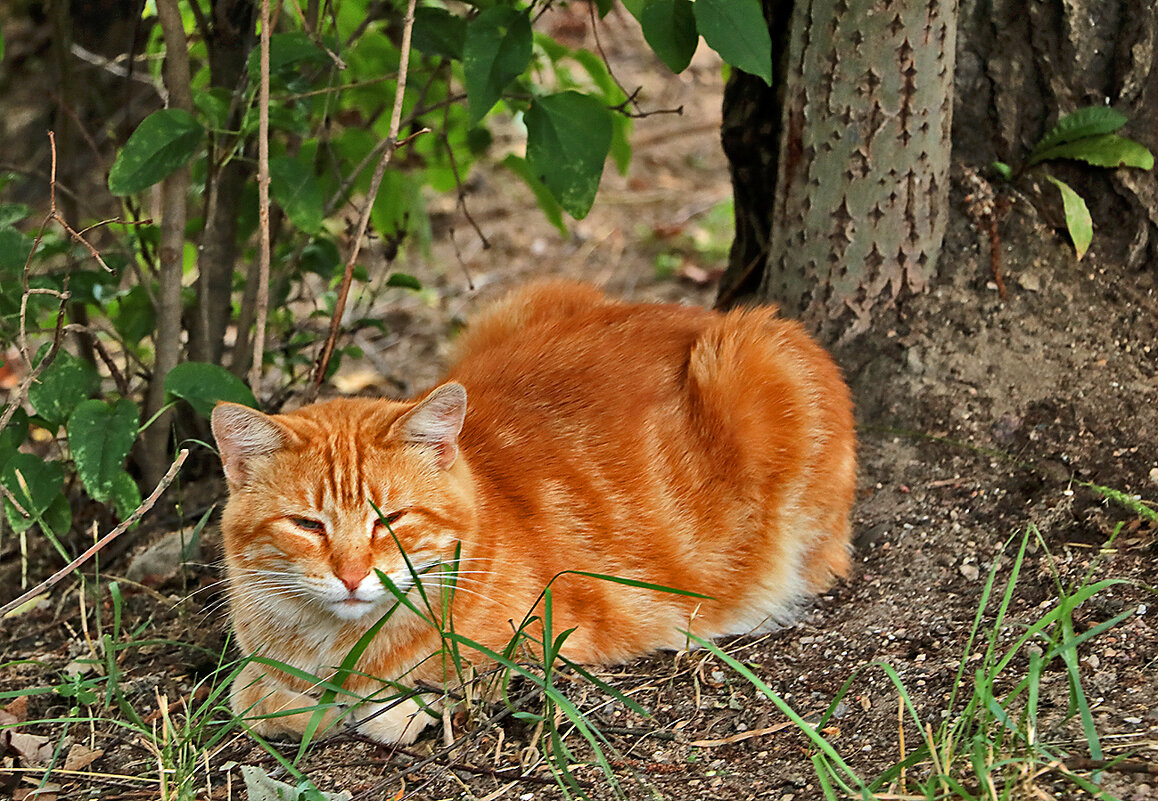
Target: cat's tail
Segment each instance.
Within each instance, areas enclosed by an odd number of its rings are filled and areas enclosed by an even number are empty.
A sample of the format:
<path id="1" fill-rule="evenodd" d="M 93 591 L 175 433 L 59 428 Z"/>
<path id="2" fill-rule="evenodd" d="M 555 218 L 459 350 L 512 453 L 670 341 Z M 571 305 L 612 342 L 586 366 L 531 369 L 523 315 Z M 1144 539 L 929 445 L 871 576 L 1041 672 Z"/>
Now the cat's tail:
<path id="1" fill-rule="evenodd" d="M 716 319 L 694 344 L 689 361 L 689 379 L 707 431 L 718 430 L 741 440 L 728 447 L 733 454 L 750 454 L 745 470 L 750 481 L 766 488 L 758 497 L 782 499 L 785 518 L 782 523 L 803 538 L 801 576 L 810 592 L 821 591 L 831 584 L 832 577 L 846 574 L 849 567 L 849 512 L 855 493 L 855 438 L 851 396 L 837 365 L 797 322 L 777 317 L 772 308 L 734 310 Z"/>

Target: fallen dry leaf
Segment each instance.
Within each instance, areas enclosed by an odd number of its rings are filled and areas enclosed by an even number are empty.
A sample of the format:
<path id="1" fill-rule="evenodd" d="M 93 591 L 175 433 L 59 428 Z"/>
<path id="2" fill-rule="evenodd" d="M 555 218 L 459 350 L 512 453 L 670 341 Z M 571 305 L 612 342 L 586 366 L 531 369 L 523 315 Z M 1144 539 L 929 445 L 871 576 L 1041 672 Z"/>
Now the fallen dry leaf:
<path id="1" fill-rule="evenodd" d="M 41 787 L 17 789 L 13 795 L 13 801 L 56 801 L 58 795 L 62 789 L 61 785 L 53 783 L 47 783 Z"/>
<path id="2" fill-rule="evenodd" d="M 0 712 L 0 725 L 10 725 L 24 722 L 27 718 L 27 714 L 28 696 L 20 696 L 4 707 Z"/>
<path id="3" fill-rule="evenodd" d="M 91 749 L 84 745 L 79 743 L 74 743 L 69 750 L 64 763 L 64 770 L 81 770 L 103 755 L 103 750 L 99 749 Z"/>
<path id="4" fill-rule="evenodd" d="M 36 766 L 44 764 L 50 759 L 53 751 L 52 743 L 49 738 L 20 732 L 11 732 L 9 742 L 10 749 L 16 752 L 27 766 Z"/>

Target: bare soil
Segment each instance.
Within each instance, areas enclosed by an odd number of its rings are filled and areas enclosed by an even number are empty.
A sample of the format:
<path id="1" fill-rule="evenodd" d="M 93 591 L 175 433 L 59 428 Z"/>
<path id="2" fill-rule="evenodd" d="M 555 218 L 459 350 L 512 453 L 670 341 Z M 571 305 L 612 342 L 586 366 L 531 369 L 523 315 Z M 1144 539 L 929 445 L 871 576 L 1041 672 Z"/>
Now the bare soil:
<path id="1" fill-rule="evenodd" d="M 1151 501 L 1158 497 L 1158 300 L 1154 268 L 1136 274 L 1099 260 L 1098 241 L 1129 235 L 1098 219 L 1093 252 L 1077 263 L 1069 246 L 1022 202 L 1002 224 L 1001 264 L 1008 293 L 1001 299 L 991 274 L 987 238 L 967 220 L 962 188 L 954 187 L 952 220 L 937 279 L 927 295 L 905 299 L 886 325 L 836 350 L 858 400 L 861 490 L 854 514 L 856 556 L 853 574 L 813 604 L 798 624 L 765 637 L 733 639 L 723 645 L 803 715 L 816 720 L 852 676 L 852 687 L 824 731 L 860 775 L 870 777 L 902 758 L 897 691 L 877 662 L 898 672 L 924 723 L 940 724 L 963 657 L 968 685 L 982 646 L 965 646 L 991 567 L 1003 589 L 1022 533 L 1034 529 L 1000 642 L 1009 643 L 1053 606 L 1059 585 L 1072 587 L 1094 566 L 1094 578 L 1125 578 L 1078 609 L 1078 634 L 1127 609 L 1135 612 L 1078 649 L 1084 685 L 1106 754 L 1158 764 L 1158 601 L 1153 594 L 1158 538 L 1154 525 L 1089 488 L 1091 482 Z M 643 85 L 642 103 L 649 110 L 683 107 L 683 115 L 655 114 L 637 121 L 633 165 L 625 177 L 608 170 L 596 209 L 564 237 L 546 222 L 516 177 L 501 171 L 483 172 L 470 184 L 466 207 L 490 244 L 485 248 L 454 200 L 439 200 L 433 256 L 412 253 L 399 269 L 416 274 L 427 288 L 419 294 L 393 290 L 363 304 L 386 321 L 389 331 L 359 334 L 366 358 L 346 364 L 335 383 L 342 391 L 404 395 L 437 381 L 455 330 L 477 305 L 535 276 L 562 275 L 590 280 L 623 297 L 710 304 L 727 243 L 728 174 L 716 135 L 722 86 L 718 62 L 702 52 L 687 73 L 671 78 L 628 37 L 603 37 L 613 68 L 625 86 Z M 749 684 L 708 654 L 663 654 L 597 673 L 652 713 L 640 717 L 573 676 L 559 679 L 614 748 L 613 766 L 629 798 L 821 799 L 807 739 Z M 437 726 L 411 748 L 384 748 L 341 732 L 314 746 L 303 768 L 323 790 L 345 789 L 358 799 L 559 798 L 529 726 L 511 717 L 483 726 L 498 704 L 450 722 L 460 745 L 447 750 Z M 212 522 L 201 535 L 201 556 L 178 571 L 136 567 L 136 581 L 124 581 L 123 631 L 159 644 L 124 650 L 117 668 L 137 714 L 160 725 L 159 698 L 177 718 L 206 695 L 196 684 L 213 671 L 227 635 Z M 0 690 L 60 685 L 65 667 L 90 651 L 81 621 L 79 584 L 66 582 L 39 608 L 5 622 L 0 647 Z M 156 777 L 156 759 L 142 739 L 111 723 L 62 728 L 43 723 L 20 730 L 99 748 L 104 754 L 76 774 L 53 772 L 60 798 L 159 798 L 158 786 L 123 777 Z M 101 559 L 102 583 L 124 576 L 146 545 L 223 498 L 223 484 L 212 471 L 171 491 L 180 508 L 157 511 L 128 548 Z M 197 798 L 244 798 L 238 765 L 258 765 L 279 776 L 277 760 L 246 737 L 235 737 L 210 754 Z M 1089 754 L 1071 714 L 1065 671 L 1050 671 L 1043 679 L 1041 740 L 1059 745 L 1075 770 Z M 1100 779 L 1109 793 L 1132 801 L 1158 798 L 1158 775 L 1111 770 Z M 72 701 L 51 693 L 33 696 L 14 714 L 29 721 L 65 715 Z M 20 580 L 19 542 L 9 534 L 0 541 L 0 583 L 14 591 Z M 1062 765 L 1026 783 L 1025 797 L 1078 797 L 1057 783 Z M 579 766 L 575 773 L 595 798 L 612 795 L 597 766 Z M 32 579 L 58 566 L 46 545 L 33 541 Z M 27 787 L 12 770 L 0 770 L 0 796 Z M 575 18 L 558 29 L 580 41 L 590 33 Z M 580 764 L 591 756 L 573 733 L 567 740 Z M 21 767 L 22 754 L 9 745 L 1 768 Z M 909 752 L 921 734 L 909 719 L 902 730 Z M 97 602 L 107 632 L 112 608 L 106 591 Z M 1025 671 L 1025 660 L 1010 665 L 1011 686 Z"/>

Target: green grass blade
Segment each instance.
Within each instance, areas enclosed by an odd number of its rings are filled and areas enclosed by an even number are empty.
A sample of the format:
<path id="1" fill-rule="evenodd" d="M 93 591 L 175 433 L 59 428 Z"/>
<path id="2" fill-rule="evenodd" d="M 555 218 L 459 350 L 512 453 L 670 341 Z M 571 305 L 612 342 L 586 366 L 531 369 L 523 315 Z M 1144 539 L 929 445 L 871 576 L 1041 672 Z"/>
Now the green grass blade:
<path id="1" fill-rule="evenodd" d="M 711 652 L 747 680 L 762 694 L 766 697 L 801 730 L 825 756 L 856 784 L 859 792 L 855 793 L 833 772 L 833 778 L 840 782 L 843 789 L 851 795 L 859 794 L 867 791 L 866 785 L 855 772 L 840 756 L 828 741 L 810 725 L 789 705 L 750 670 L 710 641 L 688 633 L 689 637 Z"/>

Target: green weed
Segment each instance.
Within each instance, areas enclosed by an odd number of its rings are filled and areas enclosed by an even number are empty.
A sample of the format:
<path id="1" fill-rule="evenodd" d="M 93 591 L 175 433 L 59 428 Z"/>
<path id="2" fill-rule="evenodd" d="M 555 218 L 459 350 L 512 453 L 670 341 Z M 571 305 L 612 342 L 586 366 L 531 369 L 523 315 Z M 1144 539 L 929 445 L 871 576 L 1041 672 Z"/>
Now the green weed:
<path id="1" fill-rule="evenodd" d="M 1050 611 L 1026 627 L 1010 646 L 1001 643 L 1001 630 L 1020 625 L 1007 618 L 1030 539 L 1045 545 L 1035 527 L 1030 526 L 1022 537 L 1001 597 L 994 596 L 999 559 L 989 572 L 939 728 L 922 722 L 910 691 L 891 664 L 878 661 L 850 675 L 816 725 L 809 724 L 749 669 L 708 641 L 698 641 L 764 694 L 809 738 L 816 750 L 811 758 L 826 799 L 914 798 L 1004 801 L 1032 797 L 1039 782 L 1058 781 L 1098 799 L 1112 798 L 1098 786 L 1098 773 L 1087 776 L 1066 766 L 1072 751 L 1045 738 L 1038 714 L 1043 696 L 1042 677 L 1047 670 L 1063 669 L 1067 680 L 1066 721 L 1077 717 L 1090 758 L 1101 761 L 1104 757 L 1079 670 L 1078 647 L 1135 614 L 1132 607 L 1077 635 L 1073 613 L 1082 603 L 1123 580 L 1092 581 L 1097 560 L 1074 587 L 1057 584 L 1058 599 Z M 918 744 L 896 764 L 872 780 L 860 776 L 821 733 L 865 670 L 882 670 L 896 690 Z M 997 601 L 992 623 L 983 625 L 993 599 Z M 970 678 L 966 672 L 976 662 Z M 982 648 L 975 656 L 975 644 Z"/>

